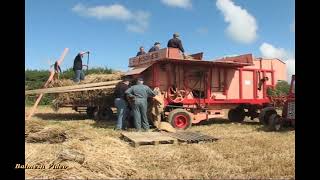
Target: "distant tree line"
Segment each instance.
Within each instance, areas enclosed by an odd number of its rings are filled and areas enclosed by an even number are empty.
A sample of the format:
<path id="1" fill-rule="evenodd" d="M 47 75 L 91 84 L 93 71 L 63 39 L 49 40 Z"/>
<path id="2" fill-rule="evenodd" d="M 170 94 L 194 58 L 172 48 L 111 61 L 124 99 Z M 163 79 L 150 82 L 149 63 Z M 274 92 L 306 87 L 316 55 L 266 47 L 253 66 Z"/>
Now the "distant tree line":
<path id="1" fill-rule="evenodd" d="M 44 87 L 43 86 L 48 79 L 50 74 L 50 70 L 32 70 L 28 69 L 26 70 L 25 71 L 25 90 L 39 89 Z M 84 70 L 86 75 L 91 74 L 110 74 L 114 72 L 114 70 L 110 68 L 104 67 L 106 68 L 97 67 L 99 68 L 94 68 L 88 69 L 88 71 Z M 61 73 L 60 75 L 60 79 L 73 79 L 74 76 L 74 72 L 72 68 L 69 68 Z M 39 104 L 40 105 L 49 105 L 52 101 L 54 99 L 54 95 L 50 94 L 46 94 L 46 95 L 42 97 L 42 99 Z M 25 96 L 25 105 L 33 105 L 37 96 L 38 95 L 27 95 L 29 96 Z"/>

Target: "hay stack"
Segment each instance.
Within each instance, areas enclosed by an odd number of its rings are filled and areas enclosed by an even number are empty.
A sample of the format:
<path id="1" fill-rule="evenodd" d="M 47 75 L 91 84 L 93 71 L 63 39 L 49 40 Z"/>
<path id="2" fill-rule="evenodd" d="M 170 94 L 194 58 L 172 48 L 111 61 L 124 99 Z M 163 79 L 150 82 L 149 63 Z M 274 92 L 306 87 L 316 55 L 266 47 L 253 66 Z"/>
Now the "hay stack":
<path id="1" fill-rule="evenodd" d="M 66 134 L 64 129 L 57 127 L 45 127 L 45 128 L 38 132 L 30 134 L 26 137 L 26 142 L 33 143 L 41 143 L 45 142 L 52 143 L 59 143 L 64 142 L 67 138 Z"/>
<path id="2" fill-rule="evenodd" d="M 73 92 L 56 94 L 55 98 L 53 102 L 53 106 L 52 106 L 55 111 L 57 111 L 61 105 L 66 104 L 85 104 L 94 106 L 97 105 L 104 105 L 108 106 L 112 105 L 113 101 L 113 89 L 99 89 L 97 90 L 83 91 L 77 92 Z M 102 82 L 117 80 L 121 80 L 122 73 L 118 72 L 117 72 L 113 74 L 91 74 L 85 77 L 85 80 L 81 81 L 80 84 L 84 84 Z M 49 87 L 58 87 L 75 85 L 76 83 L 71 80 L 67 79 L 63 79 L 56 81 Z"/>
<path id="3" fill-rule="evenodd" d="M 73 80 L 69 79 L 61 79 L 54 81 L 51 85 L 50 83 L 49 87 L 56 87 L 69 86 L 73 85 L 93 83 L 102 82 L 117 80 L 121 79 L 121 76 L 124 74 L 120 72 L 117 72 L 113 74 L 90 74 L 86 76 L 85 75 L 85 80 L 81 81 L 79 82 L 81 83 L 75 83 Z"/>

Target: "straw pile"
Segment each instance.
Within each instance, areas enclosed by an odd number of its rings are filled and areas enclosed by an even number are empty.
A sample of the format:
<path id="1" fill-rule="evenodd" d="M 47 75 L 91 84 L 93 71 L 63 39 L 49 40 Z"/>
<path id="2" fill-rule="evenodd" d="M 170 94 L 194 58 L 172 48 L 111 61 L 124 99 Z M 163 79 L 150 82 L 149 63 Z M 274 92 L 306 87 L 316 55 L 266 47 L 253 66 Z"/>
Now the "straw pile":
<path id="1" fill-rule="evenodd" d="M 60 143 L 65 141 L 67 137 L 65 132 L 62 128 L 58 127 L 46 127 L 44 128 L 38 132 L 33 133 L 29 134 L 26 138 L 26 142 L 33 143 L 41 143 L 45 142 L 50 143 Z"/>
<path id="2" fill-rule="evenodd" d="M 113 89 L 96 89 L 98 90 L 94 90 L 75 92 L 61 93 L 57 94 L 53 102 L 53 108 L 56 112 L 62 105 L 71 104 L 85 104 L 94 106 L 97 105 L 103 105 L 110 106 L 113 101 Z M 113 74 L 91 74 L 85 77 L 85 80 L 82 81 L 78 84 L 84 84 L 102 82 L 117 80 L 121 79 L 122 74 L 123 73 L 117 72 Z M 56 81 L 49 86 L 52 87 L 58 87 L 75 85 L 76 83 L 71 80 L 67 79 L 62 79 L 57 81 Z"/>
<path id="3" fill-rule="evenodd" d="M 44 130 L 45 123 L 43 121 L 31 120 L 27 120 L 29 121 L 25 121 L 25 134 L 27 135 L 31 133 L 35 133 L 41 131 L 43 128 Z"/>

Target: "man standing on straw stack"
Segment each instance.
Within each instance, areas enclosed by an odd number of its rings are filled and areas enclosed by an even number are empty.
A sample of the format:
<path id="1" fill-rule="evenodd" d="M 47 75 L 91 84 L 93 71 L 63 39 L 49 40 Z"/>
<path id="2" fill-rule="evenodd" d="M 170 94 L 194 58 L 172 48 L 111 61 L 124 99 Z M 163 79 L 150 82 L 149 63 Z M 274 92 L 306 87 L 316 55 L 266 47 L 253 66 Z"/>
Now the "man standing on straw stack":
<path id="1" fill-rule="evenodd" d="M 78 53 L 74 60 L 73 69 L 75 73 L 75 77 L 74 80 L 77 84 L 78 82 L 79 84 L 80 80 L 84 80 L 85 76 L 83 70 L 82 71 L 83 66 L 87 66 L 88 65 L 83 65 L 82 62 L 83 55 L 87 53 L 88 55 L 89 53 L 89 51 L 85 52 L 81 51 L 82 52 Z"/>

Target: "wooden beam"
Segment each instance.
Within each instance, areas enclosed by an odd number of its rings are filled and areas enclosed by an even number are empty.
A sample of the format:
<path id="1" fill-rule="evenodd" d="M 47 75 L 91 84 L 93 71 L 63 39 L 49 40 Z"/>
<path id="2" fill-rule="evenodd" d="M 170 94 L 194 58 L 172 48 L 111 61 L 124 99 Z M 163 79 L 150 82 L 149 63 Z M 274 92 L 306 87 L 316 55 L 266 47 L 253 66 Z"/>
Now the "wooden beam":
<path id="1" fill-rule="evenodd" d="M 92 87 L 88 88 L 74 89 L 70 89 L 57 91 L 47 92 L 46 93 L 50 94 L 50 93 L 54 94 L 52 93 L 63 93 L 74 92 L 87 91 L 92 90 L 107 89 L 111 89 L 115 88 L 115 85 L 108 85 L 110 86 L 106 86 Z"/>

